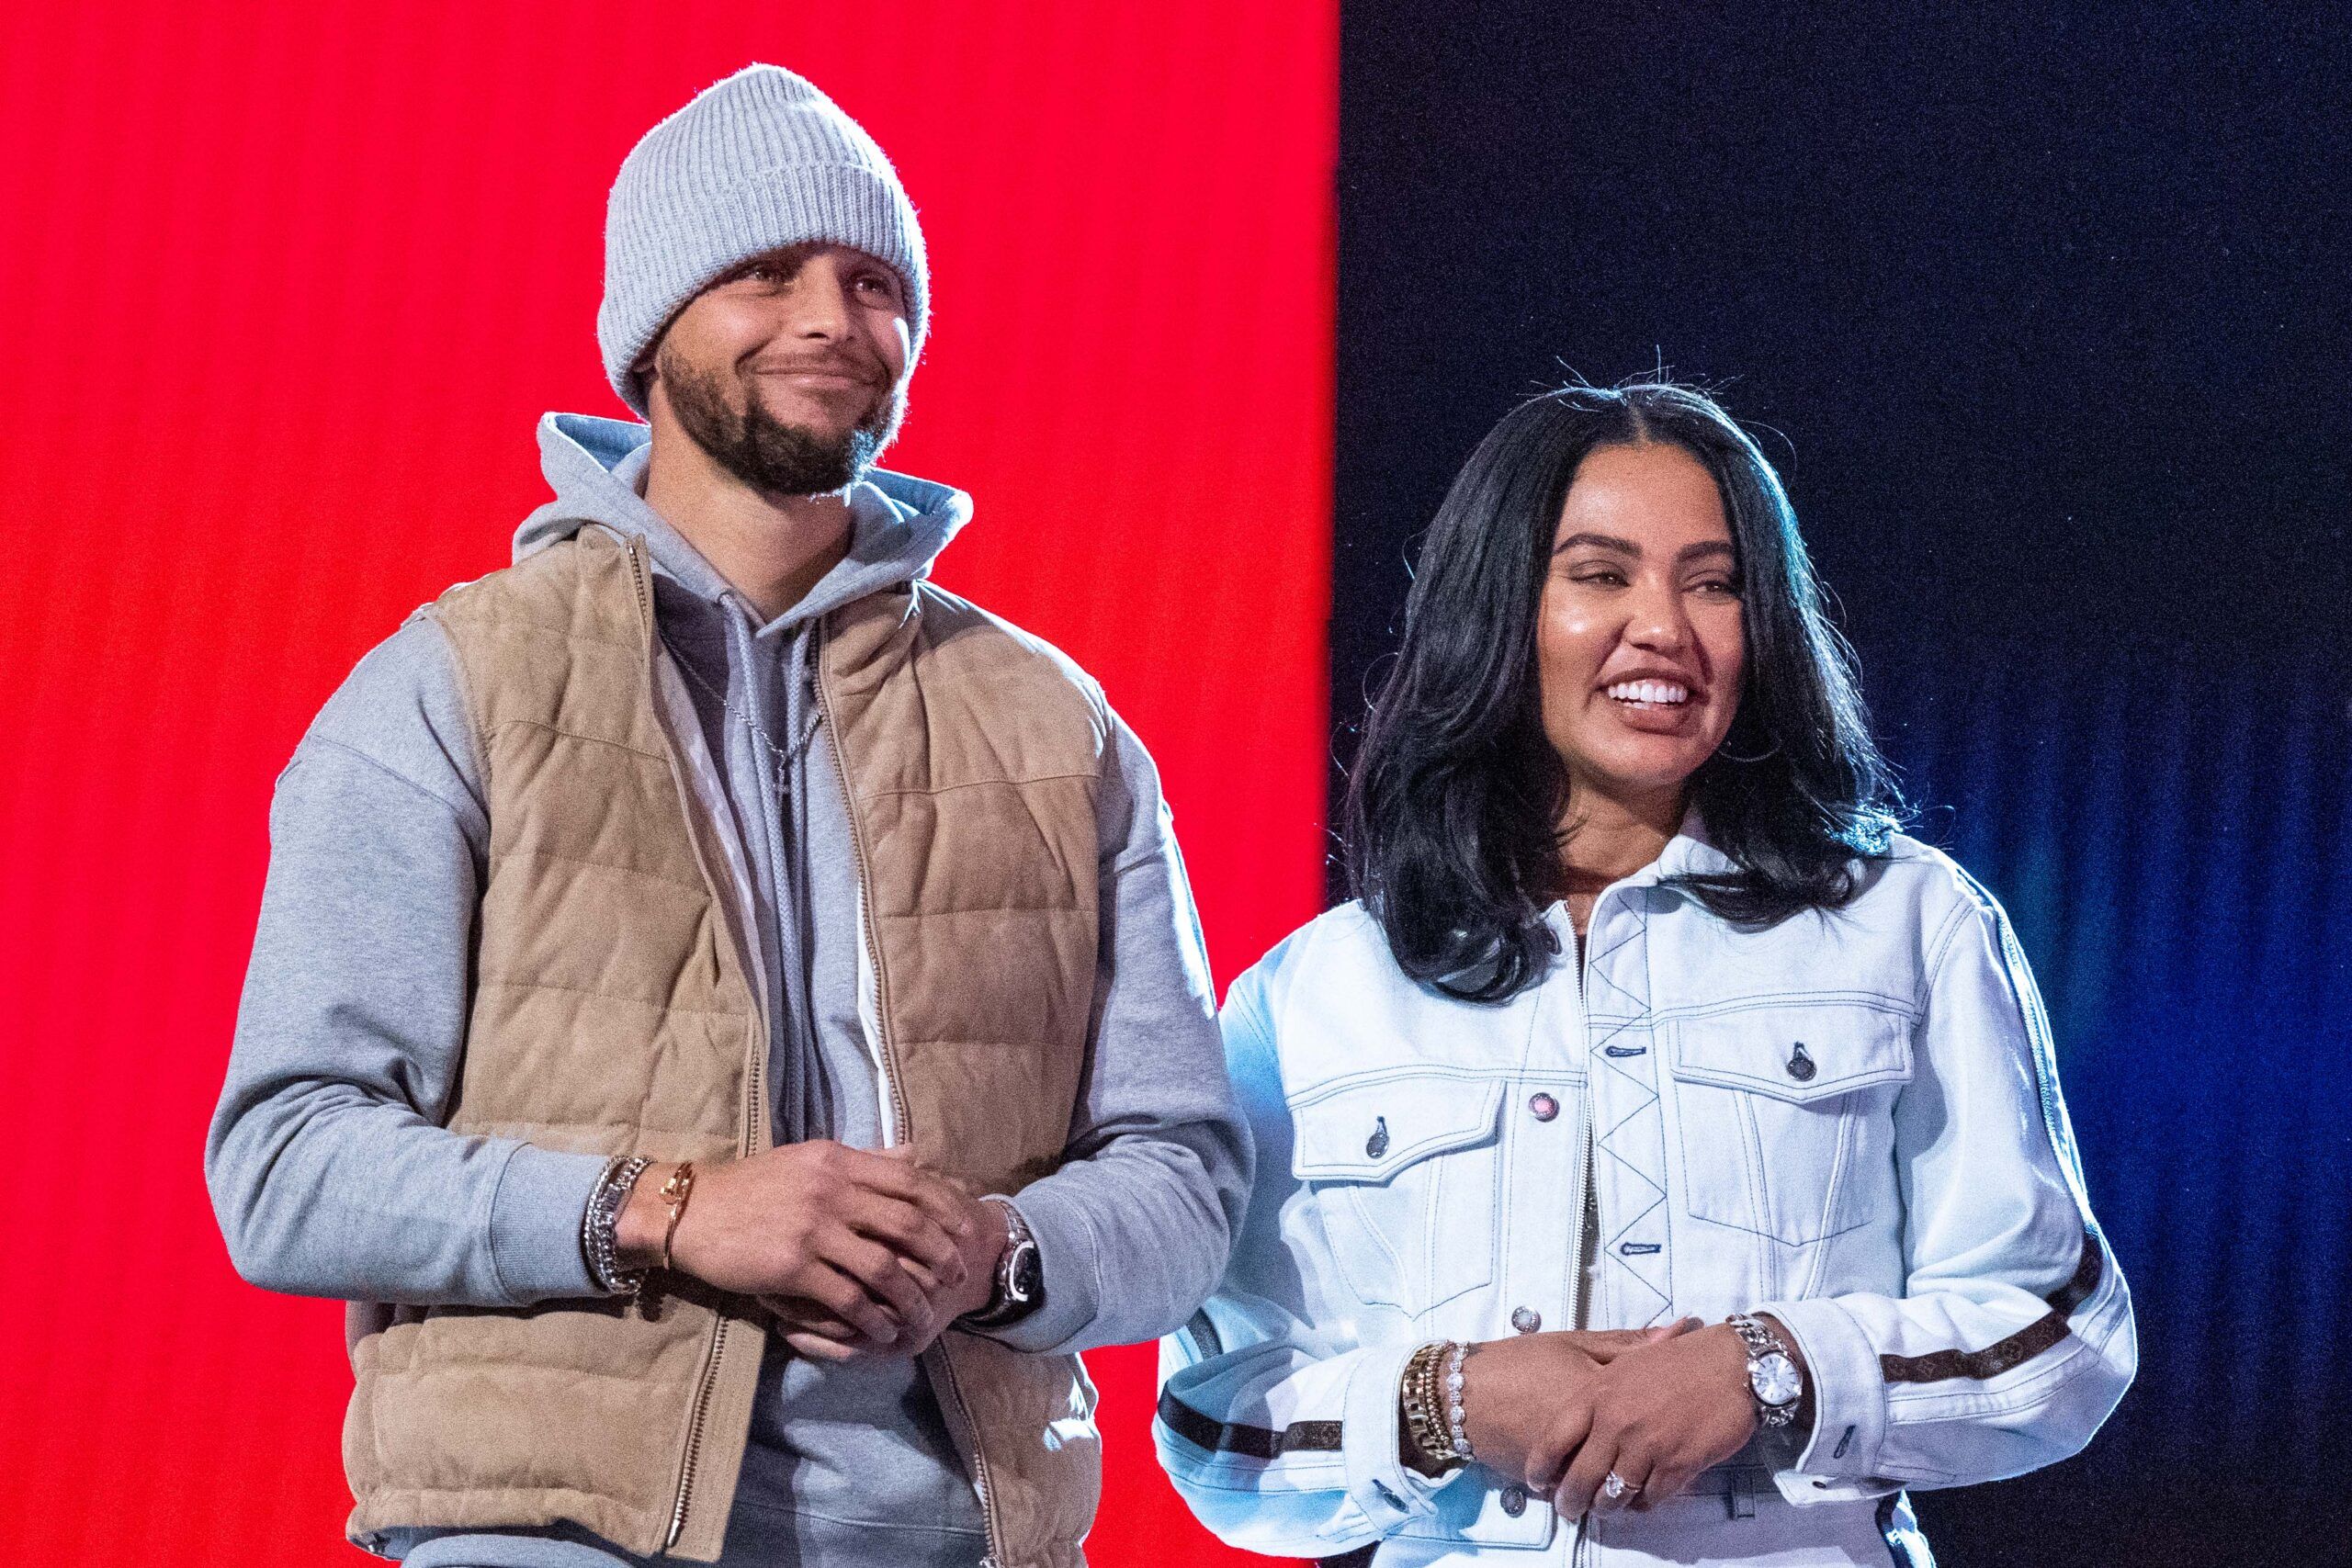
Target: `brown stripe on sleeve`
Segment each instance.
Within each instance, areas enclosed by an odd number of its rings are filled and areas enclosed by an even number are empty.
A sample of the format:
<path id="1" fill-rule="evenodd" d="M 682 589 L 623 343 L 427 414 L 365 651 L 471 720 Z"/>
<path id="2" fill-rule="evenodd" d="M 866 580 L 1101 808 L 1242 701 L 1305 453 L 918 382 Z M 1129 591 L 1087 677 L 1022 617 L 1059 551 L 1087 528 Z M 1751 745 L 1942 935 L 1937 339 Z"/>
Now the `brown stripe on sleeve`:
<path id="1" fill-rule="evenodd" d="M 2096 1291 L 2103 1271 L 2102 1250 L 2096 1234 L 2086 1227 L 2080 1261 L 2073 1278 L 2045 1299 L 2052 1310 L 2019 1331 L 1977 1351 L 1947 1350 L 1917 1357 L 1881 1355 L 1882 1372 L 1886 1382 L 1931 1382 L 1958 1379 L 1985 1381 L 2014 1368 L 2064 1340 L 2069 1333 L 2068 1317 Z"/>
<path id="2" fill-rule="evenodd" d="M 1196 1446 L 1211 1451 L 1232 1452 L 1270 1461 L 1286 1453 L 1303 1451 L 1338 1451 L 1340 1447 L 1341 1422 L 1316 1421 L 1294 1423 L 1279 1432 L 1266 1427 L 1219 1423 L 1179 1401 L 1164 1389 L 1156 1406 L 1159 1420 L 1172 1431 Z"/>

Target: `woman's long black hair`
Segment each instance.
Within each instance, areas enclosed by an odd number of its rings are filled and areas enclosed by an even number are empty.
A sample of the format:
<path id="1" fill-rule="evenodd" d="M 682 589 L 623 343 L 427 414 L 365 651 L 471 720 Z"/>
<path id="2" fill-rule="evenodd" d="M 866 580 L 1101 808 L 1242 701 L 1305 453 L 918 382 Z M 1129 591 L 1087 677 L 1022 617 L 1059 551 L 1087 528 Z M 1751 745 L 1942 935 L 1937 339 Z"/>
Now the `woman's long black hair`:
<path id="1" fill-rule="evenodd" d="M 1689 788 L 1713 842 L 1738 869 L 1674 879 L 1718 916 L 1741 924 L 1766 924 L 1804 908 L 1840 907 L 1860 890 L 1859 861 L 1883 857 L 1902 807 L 1890 771 L 1870 736 L 1847 645 L 1824 615 L 1819 586 L 1778 477 L 1754 441 L 1704 393 L 1659 380 L 1608 389 L 1575 385 L 1532 400 L 1510 412 L 1475 450 L 1442 504 L 1419 556 L 1398 660 L 1374 700 L 1345 797 L 1342 835 L 1351 888 L 1380 922 L 1405 972 L 1469 1000 L 1499 1001 L 1541 978 L 1557 948 L 1543 914 L 1558 882 L 1568 776 L 1541 724 L 1535 631 L 1557 523 L 1578 464 L 1601 446 L 1668 442 L 1688 452 L 1713 474 L 1724 502 L 1743 583 L 1747 678 L 1725 742 L 1693 775 Z"/>

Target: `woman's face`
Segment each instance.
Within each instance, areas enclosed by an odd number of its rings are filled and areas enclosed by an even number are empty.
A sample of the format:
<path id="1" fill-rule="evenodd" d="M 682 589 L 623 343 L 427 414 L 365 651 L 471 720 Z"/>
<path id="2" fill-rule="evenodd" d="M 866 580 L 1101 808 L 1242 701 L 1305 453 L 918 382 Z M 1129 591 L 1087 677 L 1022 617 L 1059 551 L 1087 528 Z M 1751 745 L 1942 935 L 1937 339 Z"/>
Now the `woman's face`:
<path id="1" fill-rule="evenodd" d="M 1631 804 L 1654 803 L 1669 791 L 1678 802 L 1685 781 L 1718 748 L 1733 721 L 1744 672 L 1743 610 L 1732 539 L 1718 487 L 1707 468 L 1679 445 L 1603 446 L 1588 455 L 1573 477 L 1555 535 L 1554 550 L 1541 601 L 1537 638 L 1543 724 L 1568 771 L 1573 796 L 1595 793 Z"/>

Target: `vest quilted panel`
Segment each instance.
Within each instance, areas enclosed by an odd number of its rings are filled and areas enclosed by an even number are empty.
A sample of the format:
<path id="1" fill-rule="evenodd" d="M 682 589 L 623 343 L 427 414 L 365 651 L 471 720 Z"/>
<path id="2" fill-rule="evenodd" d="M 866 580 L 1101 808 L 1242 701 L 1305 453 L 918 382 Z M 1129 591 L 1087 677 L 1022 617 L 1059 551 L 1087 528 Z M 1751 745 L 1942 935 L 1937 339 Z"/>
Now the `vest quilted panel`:
<path id="1" fill-rule="evenodd" d="M 1098 939 L 1096 795 L 1109 741 L 1109 719 L 1094 683 L 1053 650 L 928 583 L 864 600 L 834 615 L 820 664 L 820 685 L 843 764 L 865 886 L 887 1056 L 899 1097 L 900 1133 L 932 1162 L 981 1190 L 1013 1191 L 1060 1163 L 1088 1044 Z M 1100 1496 L 1100 1441 L 1092 1422 L 1094 1391 L 1078 1358 L 1021 1355 L 978 1337 L 949 1333 L 926 1363 L 975 1457 L 997 1556 L 1009 1568 L 1073 1562 Z"/>
<path id="2" fill-rule="evenodd" d="M 718 1160 L 765 1147 L 764 1042 L 707 823 L 682 780 L 650 681 L 656 651 L 642 550 L 594 528 L 437 601 L 468 693 L 492 818 L 490 873 L 477 925 L 477 985 L 453 1128 L 568 1149 Z M 831 617 L 820 658 L 820 687 L 848 788 L 895 1114 L 931 1160 L 983 1190 L 1012 1190 L 1059 1163 L 1084 1066 L 1097 952 L 1095 795 L 1109 723 L 1093 684 L 1055 652 L 954 598 L 924 586 L 864 600 Z M 345 1460 L 355 1489 L 354 1536 L 400 1525 L 583 1525 L 630 1551 L 709 1562 L 720 1553 L 765 1337 L 737 1304 L 683 1283 L 635 1305 L 580 1301 L 521 1309 L 356 1309 Z M 1077 1359 L 1023 1356 L 978 1337 L 951 1333 L 925 1361 L 982 1487 L 996 1556 L 1005 1568 L 1075 1568 L 1101 1488 L 1092 1387 Z"/>
<path id="3" fill-rule="evenodd" d="M 594 531 L 443 596 L 431 610 L 449 636 L 471 711 L 492 821 L 489 869 L 476 933 L 476 984 L 453 1128 L 576 1151 L 722 1159 L 765 1141 L 764 1119 L 746 1113 L 763 1037 L 731 935 L 698 860 L 693 823 L 650 692 L 651 641 L 637 565 L 610 537 Z M 637 1553 L 661 1551 L 677 1523 L 679 1555 L 717 1557 L 760 1358 L 762 1330 L 716 1301 L 655 1293 L 640 1305 L 565 1301 L 518 1312 L 405 1308 L 354 1348 L 357 1386 L 346 1426 L 345 1460 L 356 1494 L 355 1535 L 395 1525 L 492 1526 L 575 1520 Z M 680 1503 L 689 1452 L 698 1466 L 691 1508 Z"/>

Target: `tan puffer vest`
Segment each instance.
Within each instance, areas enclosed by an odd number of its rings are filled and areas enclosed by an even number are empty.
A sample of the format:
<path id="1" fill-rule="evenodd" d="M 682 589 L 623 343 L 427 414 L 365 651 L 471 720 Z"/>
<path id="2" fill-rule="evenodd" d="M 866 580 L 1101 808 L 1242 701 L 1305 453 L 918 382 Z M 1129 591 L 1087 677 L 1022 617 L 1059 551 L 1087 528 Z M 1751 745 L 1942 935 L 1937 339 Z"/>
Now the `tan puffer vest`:
<path id="1" fill-rule="evenodd" d="M 447 592 L 428 612 L 447 630 L 467 694 L 492 819 L 489 873 L 480 908 L 475 991 L 454 1129 L 568 1150 L 719 1161 L 769 1146 L 765 1039 L 719 846 L 665 725 L 657 682 L 674 679 L 659 652 L 644 547 L 594 526 L 503 571 Z M 1097 941 L 1095 797 L 1110 730 L 1097 688 L 1058 654 L 939 589 L 916 585 L 864 599 L 827 617 L 819 661 L 820 699 L 846 778 L 891 1108 L 901 1139 L 979 1191 L 1014 1191 L 1060 1163 L 1088 1043 Z M 387 1528 L 581 1525 L 636 1553 L 717 1559 L 743 1451 L 764 1332 L 757 1308 L 674 1276 L 659 1276 L 639 1304 L 565 1300 L 527 1309 L 355 1308 L 345 1461 L 357 1502 L 349 1530 L 362 1543 Z M 978 1337 L 949 1333 L 925 1361 L 979 1490 L 994 1562 L 1005 1568 L 1074 1568 L 1101 1490 L 1092 1387 L 1077 1358 L 1020 1355 Z"/>

